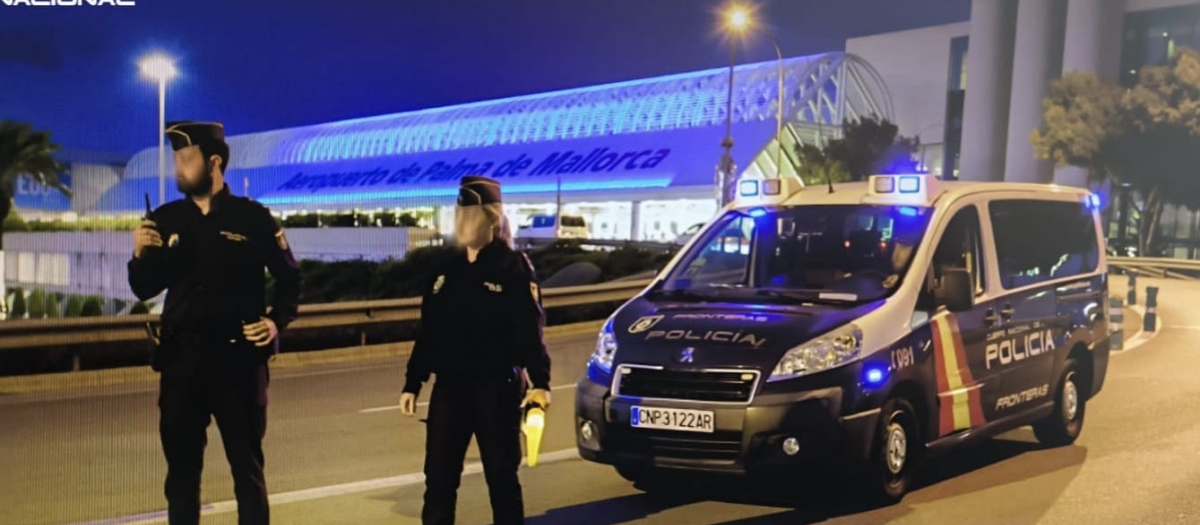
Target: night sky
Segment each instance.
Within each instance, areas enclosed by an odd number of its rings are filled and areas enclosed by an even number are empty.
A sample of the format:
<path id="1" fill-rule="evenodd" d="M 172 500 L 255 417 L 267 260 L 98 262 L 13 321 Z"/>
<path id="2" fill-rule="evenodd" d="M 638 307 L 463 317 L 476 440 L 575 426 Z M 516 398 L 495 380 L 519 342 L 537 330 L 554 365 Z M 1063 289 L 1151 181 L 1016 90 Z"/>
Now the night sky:
<path id="1" fill-rule="evenodd" d="M 727 0 L 287 0 L 137 0 L 137 7 L 0 7 L 0 118 L 23 120 L 52 132 L 55 140 L 68 148 L 132 154 L 158 140 L 156 84 L 139 76 L 136 61 L 153 50 L 173 55 L 182 74 L 168 85 L 167 119 L 223 120 L 230 135 L 723 66 L 729 64 L 728 48 L 715 20 Z M 755 18 L 774 31 L 786 56 L 841 50 L 848 37 L 968 20 L 970 0 L 758 0 Z M 768 39 L 751 37 L 744 61 L 764 61 L 775 57 Z"/>

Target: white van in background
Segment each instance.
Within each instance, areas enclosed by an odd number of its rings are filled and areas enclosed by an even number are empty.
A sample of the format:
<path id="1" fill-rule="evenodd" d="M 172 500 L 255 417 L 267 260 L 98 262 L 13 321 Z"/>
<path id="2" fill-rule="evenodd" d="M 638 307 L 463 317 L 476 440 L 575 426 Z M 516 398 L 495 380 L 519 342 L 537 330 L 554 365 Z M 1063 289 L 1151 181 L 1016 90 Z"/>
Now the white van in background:
<path id="1" fill-rule="evenodd" d="M 516 237 L 520 240 L 526 240 L 585 239 L 589 238 L 589 229 L 586 221 L 582 216 L 572 215 L 563 215 L 556 225 L 556 215 L 533 215 L 528 223 L 521 225 L 516 233 Z"/>

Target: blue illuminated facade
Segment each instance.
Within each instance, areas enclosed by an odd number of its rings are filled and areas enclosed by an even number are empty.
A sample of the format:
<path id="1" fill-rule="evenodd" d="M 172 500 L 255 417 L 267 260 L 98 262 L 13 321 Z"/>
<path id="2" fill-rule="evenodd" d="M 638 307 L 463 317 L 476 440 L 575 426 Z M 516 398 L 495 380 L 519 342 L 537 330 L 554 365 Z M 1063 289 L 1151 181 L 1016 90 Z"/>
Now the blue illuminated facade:
<path id="1" fill-rule="evenodd" d="M 544 200 L 560 190 L 569 199 L 711 198 L 713 175 L 726 120 L 728 69 L 721 68 L 582 88 L 228 137 L 232 156 L 227 181 L 236 194 L 244 193 L 277 209 L 436 205 L 453 202 L 458 177 L 474 173 L 501 178 L 507 194 L 518 200 Z M 816 129 L 833 136 L 844 119 L 868 115 L 891 117 L 891 104 L 879 75 L 863 60 L 843 52 L 742 65 L 736 68 L 733 94 L 734 156 L 739 166 L 749 167 L 774 143 L 780 68 L 784 76 L 784 116 L 791 138 L 806 141 Z M 123 181 L 100 198 L 99 211 L 132 212 L 140 210 L 142 192 L 157 191 L 157 151 L 150 147 L 131 159 Z M 220 115 L 179 116 L 183 118 L 220 119 Z M 168 180 L 168 199 L 180 197 Z"/>

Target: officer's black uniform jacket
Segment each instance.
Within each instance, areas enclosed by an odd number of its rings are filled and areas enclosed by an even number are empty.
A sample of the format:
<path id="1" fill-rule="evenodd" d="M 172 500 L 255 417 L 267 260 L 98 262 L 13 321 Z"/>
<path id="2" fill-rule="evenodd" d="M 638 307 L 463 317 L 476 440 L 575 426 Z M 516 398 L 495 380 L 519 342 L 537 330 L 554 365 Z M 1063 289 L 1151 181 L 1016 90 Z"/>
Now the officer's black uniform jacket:
<path id="1" fill-rule="evenodd" d="M 172 333 L 194 334 L 210 338 L 242 339 L 242 322 L 257 322 L 264 313 L 282 330 L 297 317 L 301 280 L 298 267 L 281 229 L 265 206 L 244 197 L 233 196 L 227 185 L 212 198 L 209 214 L 205 216 L 191 199 L 173 201 L 158 208 L 151 215 L 163 240 L 162 248 L 148 248 L 141 259 L 133 258 L 128 263 L 128 282 L 138 299 L 147 300 L 167 289 L 162 319 L 164 337 Z M 274 295 L 269 315 L 265 310 L 265 266 L 275 279 Z"/>
<path id="2" fill-rule="evenodd" d="M 407 366 L 405 392 L 417 393 L 432 373 L 437 374 L 438 382 L 474 382 L 512 378 L 515 368 L 525 368 L 534 388 L 549 389 L 550 359 L 543 341 L 545 319 L 535 272 L 527 257 L 498 239 L 480 251 L 475 263 L 470 263 L 461 251 L 439 265 L 424 294 L 421 309 L 421 325 Z"/>

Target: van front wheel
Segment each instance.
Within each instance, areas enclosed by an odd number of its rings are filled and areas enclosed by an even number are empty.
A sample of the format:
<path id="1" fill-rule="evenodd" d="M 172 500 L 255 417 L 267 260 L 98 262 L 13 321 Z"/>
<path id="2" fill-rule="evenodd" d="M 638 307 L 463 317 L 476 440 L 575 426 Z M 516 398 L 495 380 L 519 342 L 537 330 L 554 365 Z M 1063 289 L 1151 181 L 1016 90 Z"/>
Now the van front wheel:
<path id="1" fill-rule="evenodd" d="M 1054 411 L 1048 416 L 1033 424 L 1034 433 L 1039 442 L 1050 447 L 1056 447 L 1070 445 L 1078 438 L 1083 426 L 1086 404 L 1086 395 L 1082 383 L 1076 359 L 1069 359 L 1066 363 L 1056 389 Z"/>
<path id="2" fill-rule="evenodd" d="M 882 406 L 879 431 L 877 435 L 868 471 L 864 475 L 863 482 L 879 503 L 886 504 L 893 504 L 900 501 L 909 489 L 917 466 L 919 453 L 923 445 L 919 433 L 916 412 L 907 400 L 900 398 L 893 398 Z"/>

